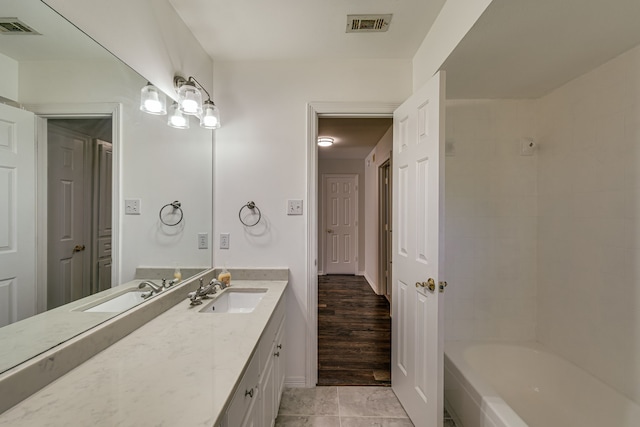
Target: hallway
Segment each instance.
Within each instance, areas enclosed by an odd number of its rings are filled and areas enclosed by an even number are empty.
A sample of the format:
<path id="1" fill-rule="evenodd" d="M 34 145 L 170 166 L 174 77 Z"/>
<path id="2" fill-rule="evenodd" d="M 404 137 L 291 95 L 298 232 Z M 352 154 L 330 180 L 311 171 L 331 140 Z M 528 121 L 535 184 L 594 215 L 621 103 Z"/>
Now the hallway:
<path id="1" fill-rule="evenodd" d="M 390 350 L 391 324 L 389 313 L 389 303 L 385 297 L 376 295 L 364 277 L 348 275 L 325 275 L 318 278 L 318 385 L 330 386 L 347 385 L 369 385 L 386 386 L 390 385 Z"/>

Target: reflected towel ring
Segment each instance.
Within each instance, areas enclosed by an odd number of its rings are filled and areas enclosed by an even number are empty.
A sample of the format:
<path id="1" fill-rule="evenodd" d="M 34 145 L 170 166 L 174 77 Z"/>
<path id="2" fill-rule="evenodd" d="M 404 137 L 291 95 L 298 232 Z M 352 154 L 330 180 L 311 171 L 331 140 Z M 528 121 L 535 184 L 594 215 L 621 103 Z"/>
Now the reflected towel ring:
<path id="1" fill-rule="evenodd" d="M 244 225 L 248 227 L 252 227 L 256 225 L 260 222 L 261 218 L 261 212 L 260 210 L 253 201 L 249 201 L 248 203 L 242 206 L 238 214 L 240 222 Z M 245 208 L 247 208 L 252 211 L 253 211 L 257 210 L 258 214 L 258 219 L 253 223 L 249 224 L 244 221 L 242 217 L 242 213 Z"/>
<path id="2" fill-rule="evenodd" d="M 174 202 L 164 205 L 160 210 L 159 214 L 159 218 L 162 223 L 163 224 L 169 226 L 175 226 L 179 224 L 182 220 L 184 215 L 182 210 L 181 207 L 181 203 L 178 201 L 174 201 Z M 178 209 L 180 217 L 177 222 L 173 223 L 168 223 L 164 221 L 162 216 L 163 212 L 167 207 L 172 207 L 174 211 Z"/>

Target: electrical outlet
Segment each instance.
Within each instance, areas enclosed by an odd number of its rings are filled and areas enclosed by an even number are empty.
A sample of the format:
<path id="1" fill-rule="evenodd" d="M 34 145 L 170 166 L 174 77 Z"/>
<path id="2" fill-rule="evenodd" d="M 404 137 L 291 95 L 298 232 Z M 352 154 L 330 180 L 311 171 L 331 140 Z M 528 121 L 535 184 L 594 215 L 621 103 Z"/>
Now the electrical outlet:
<path id="1" fill-rule="evenodd" d="M 230 233 L 220 233 L 220 249 L 229 249 L 230 243 Z"/>
<path id="2" fill-rule="evenodd" d="M 125 199 L 125 214 L 128 215 L 139 215 L 141 214 L 141 210 L 140 206 L 141 204 L 141 200 L 139 199 Z"/>
<path id="3" fill-rule="evenodd" d="M 198 233 L 198 249 L 208 249 L 208 233 Z"/>
<path id="4" fill-rule="evenodd" d="M 287 215 L 302 215 L 303 213 L 303 201 L 301 200 L 288 200 L 287 211 Z"/>

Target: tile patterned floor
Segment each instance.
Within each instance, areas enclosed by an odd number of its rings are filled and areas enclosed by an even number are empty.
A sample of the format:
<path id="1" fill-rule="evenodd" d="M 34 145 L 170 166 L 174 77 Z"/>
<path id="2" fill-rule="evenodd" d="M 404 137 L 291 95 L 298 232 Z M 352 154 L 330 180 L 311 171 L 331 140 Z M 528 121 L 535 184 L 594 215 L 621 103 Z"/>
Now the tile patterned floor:
<path id="1" fill-rule="evenodd" d="M 284 391 L 275 427 L 414 427 L 390 387 L 352 387 L 289 388 Z M 444 427 L 456 427 L 445 412 Z"/>

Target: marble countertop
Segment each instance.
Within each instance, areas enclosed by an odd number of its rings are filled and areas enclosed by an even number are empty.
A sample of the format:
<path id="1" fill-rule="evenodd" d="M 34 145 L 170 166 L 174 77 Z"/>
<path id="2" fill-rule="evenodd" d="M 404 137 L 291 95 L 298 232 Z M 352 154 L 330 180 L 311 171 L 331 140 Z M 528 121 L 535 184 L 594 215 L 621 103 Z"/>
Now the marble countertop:
<path id="1" fill-rule="evenodd" d="M 113 296 L 135 288 L 144 279 L 173 278 L 173 269 L 147 267 L 138 270 L 136 279 L 123 284 L 83 298 L 56 308 L 5 326 L 0 329 L 0 374 L 35 356 L 108 320 L 120 313 L 114 312 L 79 313 L 83 308 L 96 304 Z M 205 268 L 184 268 L 185 279 L 207 269 Z"/>
<path id="2" fill-rule="evenodd" d="M 66 426 L 70 425 L 129 426 L 213 426 L 218 422 L 275 308 L 287 286 L 287 280 L 234 280 L 231 288 L 268 288 L 265 296 L 252 313 L 244 314 L 221 313 L 207 314 L 198 312 L 204 305 L 190 307 L 187 298 L 92 358 L 0 415 L 0 426 Z"/>

